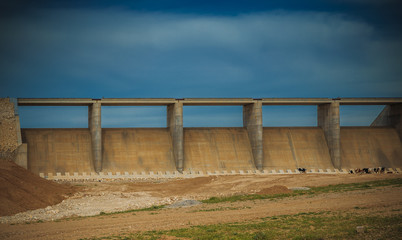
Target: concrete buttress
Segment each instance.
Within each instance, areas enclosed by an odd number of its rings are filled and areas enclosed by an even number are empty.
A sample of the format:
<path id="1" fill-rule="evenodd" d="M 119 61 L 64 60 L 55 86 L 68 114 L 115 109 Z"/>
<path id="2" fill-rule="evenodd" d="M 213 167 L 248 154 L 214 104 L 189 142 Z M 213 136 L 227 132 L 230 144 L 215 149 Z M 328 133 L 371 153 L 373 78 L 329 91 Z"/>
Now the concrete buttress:
<path id="1" fill-rule="evenodd" d="M 167 106 L 167 125 L 170 131 L 172 139 L 173 150 L 176 166 L 177 171 L 182 172 L 184 167 L 184 153 L 183 130 L 183 105 L 179 100 L 174 103 Z"/>
<path id="2" fill-rule="evenodd" d="M 262 113 L 262 100 L 255 100 L 254 103 L 245 105 L 243 107 L 243 125 L 247 130 L 252 150 L 255 166 L 258 170 L 262 170 L 263 166 L 263 136 Z"/>
<path id="3" fill-rule="evenodd" d="M 96 100 L 95 100 L 93 104 L 89 106 L 88 111 L 88 125 L 90 130 L 91 136 L 92 152 L 92 156 L 94 168 L 97 173 L 101 172 L 102 170 L 102 142 L 101 115 L 101 105 L 100 101 Z"/>
<path id="4" fill-rule="evenodd" d="M 327 104 L 322 104 L 318 105 L 317 110 L 317 120 L 318 126 L 323 129 L 326 140 L 329 150 L 332 162 L 334 167 L 341 170 L 341 158 L 340 135 L 340 121 L 339 102 L 335 100 L 331 103 Z"/>
<path id="5" fill-rule="evenodd" d="M 374 127 L 375 126 L 385 126 L 392 127 L 396 129 L 401 140 L 402 140 L 402 104 L 392 104 L 394 105 L 389 105 L 384 108 L 383 110 L 377 117 L 370 126 Z"/>

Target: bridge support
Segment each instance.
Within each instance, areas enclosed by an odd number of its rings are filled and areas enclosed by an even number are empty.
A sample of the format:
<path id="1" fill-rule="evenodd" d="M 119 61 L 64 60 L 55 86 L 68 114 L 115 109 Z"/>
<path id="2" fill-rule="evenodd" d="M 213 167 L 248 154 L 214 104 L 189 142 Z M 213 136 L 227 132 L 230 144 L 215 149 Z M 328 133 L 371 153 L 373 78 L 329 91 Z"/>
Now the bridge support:
<path id="1" fill-rule="evenodd" d="M 387 105 L 370 126 L 388 126 L 396 128 L 397 131 L 401 140 L 402 140 L 402 104 L 394 104 L 392 105 Z"/>
<path id="2" fill-rule="evenodd" d="M 250 141 L 254 160 L 255 166 L 258 170 L 262 170 L 263 166 L 263 136 L 262 113 L 262 100 L 255 100 L 254 103 L 245 105 L 243 107 L 243 126 L 246 127 Z"/>
<path id="3" fill-rule="evenodd" d="M 101 125 L 101 104 L 100 100 L 95 100 L 92 105 L 89 105 L 88 110 L 88 124 L 90 131 L 91 135 L 92 151 L 92 158 L 93 162 L 94 170 L 98 173 L 102 171 L 102 137 L 101 130 L 102 132 Z"/>
<path id="4" fill-rule="evenodd" d="M 184 168 L 184 157 L 183 124 L 183 104 L 179 100 L 174 103 L 167 106 L 167 126 L 170 131 L 172 139 L 173 151 L 176 167 L 177 171 L 182 172 Z"/>
<path id="5" fill-rule="evenodd" d="M 341 159 L 340 136 L 340 121 L 339 102 L 335 100 L 331 103 L 327 104 L 322 104 L 318 105 L 317 116 L 317 120 L 318 126 L 324 130 L 324 133 L 329 150 L 333 166 L 338 169 L 341 169 Z"/>

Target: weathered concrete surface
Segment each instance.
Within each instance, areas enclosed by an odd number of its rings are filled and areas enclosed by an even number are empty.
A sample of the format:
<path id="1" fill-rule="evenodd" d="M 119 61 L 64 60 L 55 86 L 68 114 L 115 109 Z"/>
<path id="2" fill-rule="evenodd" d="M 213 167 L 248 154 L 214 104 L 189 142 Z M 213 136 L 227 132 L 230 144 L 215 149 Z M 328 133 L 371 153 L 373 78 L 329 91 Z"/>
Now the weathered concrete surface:
<path id="1" fill-rule="evenodd" d="M 396 129 L 389 127 L 341 127 L 341 142 L 342 164 L 342 168 L 359 168 L 382 167 L 389 167 L 398 168 L 402 167 L 402 145 Z"/>
<path id="2" fill-rule="evenodd" d="M 248 137 L 247 130 L 244 128 L 184 128 L 184 153 L 185 155 L 184 170 L 205 171 L 242 170 L 246 170 L 255 169 L 252 152 L 252 149 Z"/>
<path id="3" fill-rule="evenodd" d="M 262 170 L 263 166 L 263 130 L 262 107 L 262 100 L 256 100 L 253 104 L 243 105 L 243 125 L 247 130 L 252 150 L 255 166 L 258 170 Z"/>
<path id="4" fill-rule="evenodd" d="M 333 169 L 333 167 L 326 142 L 323 129 L 317 127 L 263 127 L 264 139 L 264 169 L 294 169 L 299 167 L 309 169 Z"/>
<path id="5" fill-rule="evenodd" d="M 340 169 L 341 167 L 341 161 L 340 138 L 340 122 L 339 101 L 334 101 L 329 104 L 324 104 L 318 105 L 317 110 L 317 120 L 318 126 L 324 130 L 325 137 L 330 154 L 332 163 L 335 168 Z"/>
<path id="6" fill-rule="evenodd" d="M 394 127 L 398 132 L 400 138 L 402 141 L 402 104 L 393 104 L 395 105 L 390 105 L 386 106 L 383 110 L 373 122 L 370 126 L 383 126 Z"/>
<path id="7" fill-rule="evenodd" d="M 173 152 L 173 148 L 169 130 L 166 128 L 107 128 L 102 130 L 103 140 L 103 172 L 131 172 L 136 171 L 137 173 L 153 171 L 169 171 L 171 172 L 176 170 Z"/>
<path id="8" fill-rule="evenodd" d="M 92 162 L 91 137 L 89 129 L 22 129 L 23 142 L 28 144 L 28 169 L 37 174 L 42 173 L 54 173 L 58 172 L 62 173 L 67 172 L 93 172 L 94 170 Z"/>
<path id="9" fill-rule="evenodd" d="M 94 168 L 96 172 L 101 172 L 102 170 L 102 139 L 101 116 L 101 105 L 100 101 L 95 101 L 93 104 L 88 107 L 88 126 L 90 130 L 91 136 L 92 151 L 93 161 Z"/>
<path id="10" fill-rule="evenodd" d="M 26 169 L 28 169 L 28 165 L 27 152 L 28 154 L 27 144 L 25 143 L 20 145 L 19 145 L 16 151 L 15 162 L 18 165 Z"/>
<path id="11" fill-rule="evenodd" d="M 174 157 L 176 165 L 176 169 L 180 172 L 184 171 L 183 170 L 184 162 L 184 153 L 183 146 L 184 148 L 183 137 L 183 104 L 178 101 L 173 104 L 167 106 L 167 126 L 169 129 L 171 135 L 173 148 Z"/>

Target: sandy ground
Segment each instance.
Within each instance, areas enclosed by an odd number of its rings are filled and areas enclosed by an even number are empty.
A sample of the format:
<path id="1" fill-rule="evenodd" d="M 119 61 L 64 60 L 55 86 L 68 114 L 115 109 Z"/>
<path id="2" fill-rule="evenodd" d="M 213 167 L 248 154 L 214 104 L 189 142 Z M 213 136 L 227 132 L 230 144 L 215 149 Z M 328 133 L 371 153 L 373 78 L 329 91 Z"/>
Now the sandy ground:
<path id="1" fill-rule="evenodd" d="M 265 200 L 260 200 L 230 203 L 206 204 L 183 208 L 164 209 L 153 212 L 140 212 L 82 218 L 77 218 L 55 221 L 57 213 L 64 212 L 75 215 L 92 209 L 91 215 L 103 212 L 146 207 L 157 204 L 167 204 L 186 199 L 204 199 L 214 196 L 230 195 L 263 191 L 286 189 L 277 186 L 297 187 L 359 182 L 382 179 L 399 178 L 400 174 L 343 175 L 301 174 L 299 175 L 244 176 L 219 176 L 160 182 L 136 182 L 84 183 L 78 184 L 79 192 L 59 204 L 65 204 L 66 209 L 58 209 L 57 205 L 42 210 L 46 215 L 54 217 L 42 223 L 29 223 L 11 224 L 13 217 L 2 217 L 1 221 L 10 223 L 0 224 L 0 239 L 56 239 L 76 239 L 138 231 L 180 228 L 195 225 L 246 221 L 274 215 L 291 214 L 314 211 L 355 211 L 355 207 L 366 207 L 368 211 L 380 211 L 385 214 L 393 209 L 400 209 L 402 202 L 402 188 L 386 187 L 362 191 L 357 191 L 342 193 L 321 194 L 313 197 L 296 197 L 273 201 Z M 21 214 L 30 214 L 33 221 L 40 219 L 39 214 L 34 218 L 35 213 L 31 211 Z M 220 209 L 216 211 L 202 211 L 206 209 Z"/>

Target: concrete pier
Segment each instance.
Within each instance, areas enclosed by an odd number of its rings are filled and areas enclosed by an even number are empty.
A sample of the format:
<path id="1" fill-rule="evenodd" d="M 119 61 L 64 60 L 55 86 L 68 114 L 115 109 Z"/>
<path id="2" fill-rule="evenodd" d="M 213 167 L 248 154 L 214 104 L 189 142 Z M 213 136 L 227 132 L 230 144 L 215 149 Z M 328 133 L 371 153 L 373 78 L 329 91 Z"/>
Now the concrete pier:
<path id="1" fill-rule="evenodd" d="M 245 105 L 243 107 L 243 125 L 247 130 L 252 150 L 255 166 L 258 170 L 262 170 L 263 166 L 263 136 L 262 113 L 262 100 L 255 100 L 254 103 Z"/>
<path id="2" fill-rule="evenodd" d="M 317 109 L 317 120 L 318 126 L 324 130 L 324 134 L 326 139 L 332 162 L 335 168 L 341 169 L 341 159 L 340 136 L 340 120 L 339 105 L 339 101 L 336 100 L 329 104 L 324 104 L 318 105 Z"/>
<path id="3" fill-rule="evenodd" d="M 183 129 L 183 103 L 178 100 L 173 104 L 167 105 L 167 127 L 169 128 L 171 135 L 174 155 L 176 166 L 177 171 L 182 172 L 184 167 L 184 152 Z"/>
<path id="4" fill-rule="evenodd" d="M 98 173 L 102 171 L 102 140 L 101 117 L 101 104 L 100 100 L 94 100 L 93 104 L 88 106 L 88 124 L 90 131 L 91 135 L 92 153 L 92 158 L 95 171 Z"/>

